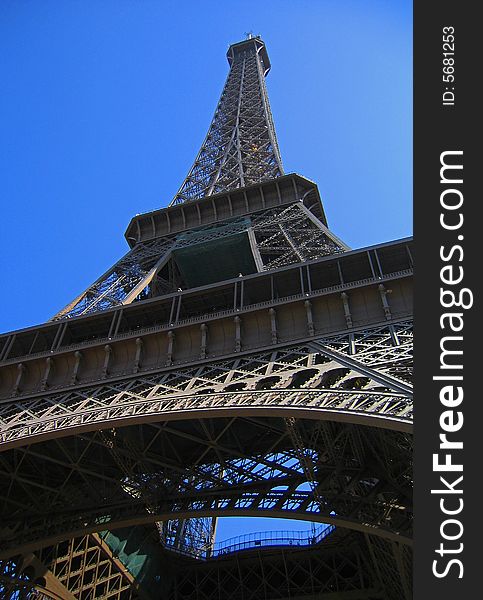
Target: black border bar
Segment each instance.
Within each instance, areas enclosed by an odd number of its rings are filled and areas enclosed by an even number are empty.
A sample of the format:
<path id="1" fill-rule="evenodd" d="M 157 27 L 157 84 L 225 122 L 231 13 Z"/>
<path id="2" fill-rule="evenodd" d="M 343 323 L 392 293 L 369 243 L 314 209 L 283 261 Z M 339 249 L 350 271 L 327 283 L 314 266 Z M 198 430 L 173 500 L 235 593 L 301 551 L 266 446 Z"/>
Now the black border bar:
<path id="1" fill-rule="evenodd" d="M 483 402 L 482 322 L 480 285 L 483 235 L 479 206 L 483 204 L 477 185 L 483 165 L 479 165 L 482 153 L 477 144 L 478 130 L 482 131 L 481 106 L 477 90 L 481 74 L 481 27 L 474 4 L 463 0 L 431 2 L 420 0 L 414 4 L 414 190 L 416 265 L 415 344 L 415 488 L 414 599 L 463 600 L 482 597 L 479 589 L 480 555 L 479 542 L 482 530 L 481 490 L 483 482 L 483 422 L 480 415 Z M 459 316 L 443 317 L 448 312 Z M 443 354 L 448 349 L 456 353 Z"/>

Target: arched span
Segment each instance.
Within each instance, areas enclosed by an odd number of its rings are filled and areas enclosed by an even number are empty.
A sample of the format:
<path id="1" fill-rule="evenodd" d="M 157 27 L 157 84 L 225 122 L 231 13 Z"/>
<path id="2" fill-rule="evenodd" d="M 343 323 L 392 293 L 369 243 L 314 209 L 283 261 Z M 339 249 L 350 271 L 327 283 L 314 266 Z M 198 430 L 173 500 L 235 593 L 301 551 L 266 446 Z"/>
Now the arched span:
<path id="1" fill-rule="evenodd" d="M 183 518 L 184 519 L 204 517 L 266 517 L 296 520 L 310 520 L 317 523 L 326 523 L 390 540 L 412 547 L 413 542 L 411 537 L 397 534 L 393 532 L 361 523 L 353 522 L 340 518 L 309 513 L 291 513 L 282 510 L 274 511 L 251 510 L 245 509 L 234 509 L 232 510 L 219 510 L 207 512 L 200 511 L 168 512 L 121 520 L 109 524 L 109 529 L 113 531 L 126 527 L 134 527 L 167 520 Z M 34 541 L 11 547 L 7 552 L 0 548 L 0 559 L 8 558 L 13 555 L 35 551 L 40 548 L 52 545 L 71 538 L 92 533 L 98 533 L 106 530 L 106 526 L 102 524 L 98 524 L 77 528 L 70 531 L 52 535 L 41 540 Z"/>
<path id="2" fill-rule="evenodd" d="M 196 419 L 230 416 L 264 416 L 304 418 L 344 422 L 406 432 L 412 432 L 412 398 L 402 394 L 376 390 L 320 389 L 300 389 L 280 388 L 268 390 L 251 390 L 173 395 L 157 394 L 154 387 L 138 391 L 117 390 L 111 385 L 111 394 L 99 393 L 99 389 L 74 392 L 42 402 L 36 415 L 35 408 L 19 409 L 18 417 L 2 423 L 0 430 L 0 451 L 52 439 L 108 428 L 161 421 Z M 74 403 L 72 398 L 76 393 L 78 397 Z"/>
<path id="3" fill-rule="evenodd" d="M 82 533 L 168 519 L 222 515 L 275 515 L 324 522 L 398 539 L 410 537 L 412 509 L 411 436 L 402 432 L 350 423 L 312 419 L 296 419 L 262 415 L 235 416 L 228 411 L 225 416 L 157 422 L 114 428 L 44 441 L 2 453 L 0 463 L 0 486 L 6 515 L 0 533 L 0 551 L 6 553 L 20 547 L 47 544 L 54 538 L 64 539 Z"/>

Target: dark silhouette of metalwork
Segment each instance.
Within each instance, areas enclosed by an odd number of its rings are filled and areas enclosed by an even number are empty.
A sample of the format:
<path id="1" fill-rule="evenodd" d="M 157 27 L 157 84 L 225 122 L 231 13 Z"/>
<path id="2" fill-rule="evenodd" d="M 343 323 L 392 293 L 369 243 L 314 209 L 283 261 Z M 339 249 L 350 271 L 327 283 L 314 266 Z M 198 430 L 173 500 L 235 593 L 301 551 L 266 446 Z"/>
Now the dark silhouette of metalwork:
<path id="1" fill-rule="evenodd" d="M 271 65 L 262 39 L 252 36 L 228 48 L 229 75 L 207 136 L 190 172 L 169 207 L 134 217 L 125 231 L 130 251 L 48 323 L 0 336 L 0 467 L 2 515 L 0 530 L 1 592 L 7 597 L 192 599 L 241 598 L 410 599 L 411 593 L 412 472 L 412 243 L 409 238 L 352 251 L 329 229 L 316 184 L 298 175 L 283 172 L 264 81 Z M 298 517 L 320 525 L 310 537 L 265 535 L 220 546 L 214 536 L 218 516 Z"/>

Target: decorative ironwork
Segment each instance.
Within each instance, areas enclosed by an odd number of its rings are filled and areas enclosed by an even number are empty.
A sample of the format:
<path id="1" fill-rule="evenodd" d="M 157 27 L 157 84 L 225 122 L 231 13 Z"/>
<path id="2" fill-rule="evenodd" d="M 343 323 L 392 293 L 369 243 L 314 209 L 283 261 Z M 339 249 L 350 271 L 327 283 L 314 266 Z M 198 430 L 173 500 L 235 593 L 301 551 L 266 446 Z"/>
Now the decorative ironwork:
<path id="1" fill-rule="evenodd" d="M 407 429 L 411 422 L 413 406 L 411 388 L 408 382 L 387 373 L 391 369 L 410 378 L 412 366 L 412 323 L 405 322 L 334 337 L 320 338 L 310 344 L 314 349 L 302 346 L 282 349 L 189 367 L 172 369 L 152 375 L 145 375 L 126 381 L 118 381 L 15 401 L 0 405 L 0 446 L 19 440 L 28 444 L 29 438 L 40 439 L 63 433 L 73 434 L 79 429 L 85 430 L 122 425 L 124 421 L 161 419 L 184 415 L 200 416 L 218 410 L 227 411 L 253 407 L 277 409 L 282 412 L 312 413 L 319 418 L 337 418 L 337 413 L 346 415 L 357 421 L 366 419 L 375 423 L 382 418 L 390 427 Z M 368 371 L 367 366 L 382 365 L 386 370 Z M 394 345 L 394 336 L 398 337 L 398 344 Z M 338 348 L 336 356 L 331 350 Z"/>
<path id="2" fill-rule="evenodd" d="M 312 486 L 282 419 L 257 415 L 257 411 L 248 409 L 246 417 L 228 416 L 128 426 L 114 430 L 116 448 L 99 431 L 23 447 L 3 453 L 0 463 L 5 512 L 1 533 L 0 553 L 4 556 L 30 550 L 40 545 L 84 533 L 160 521 L 222 515 L 282 516 L 335 524 L 408 543 L 411 532 L 411 469 L 408 460 L 411 445 L 410 434 L 343 422 L 300 419 L 297 426 L 303 447 L 314 450 L 306 459 L 311 461 L 317 484 Z M 129 466 L 129 476 L 119 462 L 119 454 Z M 140 451 L 140 456 L 131 454 L 133 442 Z M 221 465 L 224 478 L 218 477 Z"/>
<path id="3" fill-rule="evenodd" d="M 412 273 L 412 258 L 407 239 L 352 252 L 328 228 L 316 185 L 297 175 L 284 175 L 264 81 L 270 65 L 263 41 L 252 36 L 228 49 L 230 71 L 210 129 L 194 164 L 169 208 L 135 217 L 125 233 L 132 250 L 53 318 L 58 322 L 4 336 L 0 354 L 3 375 L 0 409 L 0 474 L 2 521 L 0 528 L 0 592 L 35 598 L 147 598 L 162 577 L 166 599 L 207 600 L 223 597 L 325 597 L 406 600 L 410 598 L 410 549 L 412 525 L 412 327 L 408 279 Z M 303 548 L 288 542 L 278 549 L 261 542 L 229 548 L 214 546 L 215 522 L 220 515 L 291 517 L 325 524 L 323 532 Z M 126 539 L 135 550 L 156 558 L 155 570 L 134 568 Z M 211 272 L 202 279 L 199 255 L 209 257 Z M 145 538 L 134 540 L 131 532 L 142 532 Z"/>
<path id="4" fill-rule="evenodd" d="M 6 597 L 34 600 L 57 598 L 112 598 L 118 600 L 164 598 L 175 600 L 218 600 L 220 589 L 229 591 L 230 597 L 257 598 L 279 598 L 325 596 L 329 598 L 335 594 L 342 600 L 362 599 L 367 600 L 411 600 L 410 588 L 399 583 L 408 579 L 411 570 L 410 555 L 407 546 L 371 536 L 322 526 L 320 534 L 310 538 L 288 532 L 273 532 L 268 536 L 254 535 L 247 541 L 234 540 L 235 546 L 228 546 L 214 557 L 193 561 L 181 553 L 160 555 L 156 557 L 159 575 L 152 588 L 151 596 L 142 591 L 126 569 L 117 570 L 117 564 L 109 564 L 108 557 L 116 561 L 106 540 L 112 542 L 109 537 L 92 534 L 42 549 L 37 555 L 23 555 L 1 563 L 3 575 L 0 579 L 0 592 Z M 153 538 L 149 530 L 142 533 L 147 538 Z M 102 553 L 98 554 L 101 543 Z"/>
<path id="5" fill-rule="evenodd" d="M 243 219 L 230 220 L 221 226 L 208 226 L 191 230 L 189 236 L 182 234 L 160 238 L 138 244 L 81 295 L 56 315 L 54 319 L 86 315 L 144 299 L 173 292 L 180 288 L 187 289 L 189 285 L 172 262 L 168 264 L 176 251 L 182 248 L 204 244 L 243 233 L 247 234 L 252 242 L 252 249 L 259 272 L 311 260 L 349 249 L 300 203 L 281 208 L 261 211 Z"/>

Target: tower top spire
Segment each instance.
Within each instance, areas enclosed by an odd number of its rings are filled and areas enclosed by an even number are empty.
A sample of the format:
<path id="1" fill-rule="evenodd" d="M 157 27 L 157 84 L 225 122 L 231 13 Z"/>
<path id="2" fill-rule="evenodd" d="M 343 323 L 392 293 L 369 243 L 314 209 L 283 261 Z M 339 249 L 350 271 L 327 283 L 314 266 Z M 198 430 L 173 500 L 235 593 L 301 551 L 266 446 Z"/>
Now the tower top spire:
<path id="1" fill-rule="evenodd" d="M 228 61 L 231 66 L 235 57 L 239 54 L 244 54 L 254 51 L 258 56 L 261 62 L 263 70 L 263 75 L 266 76 L 269 71 L 271 66 L 265 44 L 259 35 L 255 36 L 251 32 L 246 34 L 246 39 L 230 45 L 227 54 Z"/>
<path id="2" fill-rule="evenodd" d="M 230 70 L 207 135 L 191 169 L 170 205 L 187 202 L 240 187 L 244 187 L 283 175 L 283 168 L 265 84 L 265 78 L 271 67 L 265 44 L 261 38 L 249 32 L 246 39 L 229 46 L 227 53 Z"/>

